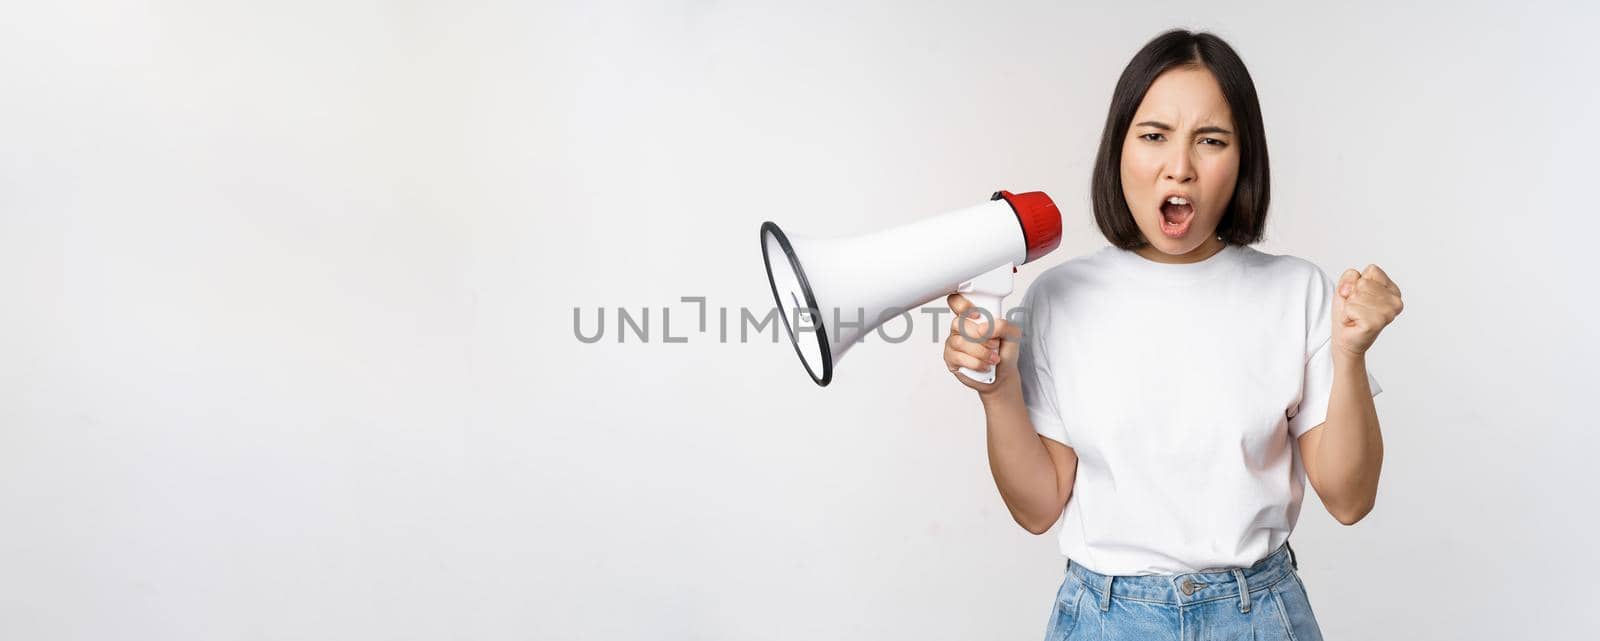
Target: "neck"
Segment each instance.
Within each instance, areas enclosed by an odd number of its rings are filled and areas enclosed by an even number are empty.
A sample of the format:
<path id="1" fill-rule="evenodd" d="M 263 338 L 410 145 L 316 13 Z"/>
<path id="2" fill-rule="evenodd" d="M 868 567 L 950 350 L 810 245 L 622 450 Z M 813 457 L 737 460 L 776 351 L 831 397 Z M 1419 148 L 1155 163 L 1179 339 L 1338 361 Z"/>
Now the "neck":
<path id="1" fill-rule="evenodd" d="M 1149 243 L 1133 251 L 1142 257 L 1153 262 L 1172 264 L 1188 264 L 1202 261 L 1214 255 L 1226 247 L 1226 243 L 1213 235 L 1192 251 L 1178 255 L 1174 255 L 1163 252 Z"/>

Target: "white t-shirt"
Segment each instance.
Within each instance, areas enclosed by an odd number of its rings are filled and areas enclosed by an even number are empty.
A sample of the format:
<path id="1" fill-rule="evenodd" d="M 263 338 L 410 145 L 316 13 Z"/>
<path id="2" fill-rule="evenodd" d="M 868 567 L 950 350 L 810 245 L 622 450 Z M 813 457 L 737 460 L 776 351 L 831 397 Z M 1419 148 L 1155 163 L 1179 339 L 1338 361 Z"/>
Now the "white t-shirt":
<path id="1" fill-rule="evenodd" d="M 1232 244 L 1204 261 L 1164 265 L 1112 245 L 1049 269 L 1032 284 L 1021 304 L 1029 309 L 1018 365 L 1027 410 L 1037 433 L 1074 448 L 1079 459 L 1073 492 L 1056 527 L 1061 553 L 1093 571 L 1116 575 L 1170 574 L 1249 566 L 1275 550 L 1287 538 L 1298 520 L 1306 479 L 1295 438 L 1324 422 L 1333 380 L 1330 321 L 1335 283 L 1312 262 Z M 1373 396 L 1382 390 L 1368 371 Z"/>

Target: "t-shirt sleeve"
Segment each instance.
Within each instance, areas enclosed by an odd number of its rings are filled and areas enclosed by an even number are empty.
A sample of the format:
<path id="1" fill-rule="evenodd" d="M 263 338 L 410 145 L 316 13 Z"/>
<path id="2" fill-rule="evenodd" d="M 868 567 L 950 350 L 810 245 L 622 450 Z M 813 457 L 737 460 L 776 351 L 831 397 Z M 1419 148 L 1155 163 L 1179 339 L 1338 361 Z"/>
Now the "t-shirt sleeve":
<path id="1" fill-rule="evenodd" d="M 1306 342 L 1308 348 L 1300 398 L 1287 412 L 1290 435 L 1297 438 L 1325 421 L 1334 378 L 1333 346 L 1331 342 L 1332 305 L 1336 283 L 1317 267 L 1308 289 L 1306 318 L 1309 329 Z M 1374 397 L 1383 391 L 1368 365 L 1368 384 Z"/>
<path id="2" fill-rule="evenodd" d="M 1020 306 L 1028 311 L 1020 320 L 1023 332 L 1017 364 L 1024 400 L 1031 423 L 1038 434 L 1070 446 L 1071 442 L 1058 409 L 1055 383 L 1051 368 L 1051 360 L 1046 348 L 1050 325 L 1049 297 L 1043 284 L 1036 282 L 1025 295 Z"/>

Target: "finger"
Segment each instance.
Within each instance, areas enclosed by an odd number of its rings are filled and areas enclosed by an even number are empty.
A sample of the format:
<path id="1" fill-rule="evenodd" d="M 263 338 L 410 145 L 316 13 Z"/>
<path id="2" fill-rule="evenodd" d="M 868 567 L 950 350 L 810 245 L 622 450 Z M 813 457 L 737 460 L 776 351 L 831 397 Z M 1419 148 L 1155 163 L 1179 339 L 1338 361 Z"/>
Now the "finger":
<path id="1" fill-rule="evenodd" d="M 964 316 L 971 310 L 973 306 L 972 302 L 958 293 L 952 293 L 947 298 L 947 303 L 958 319 Z"/>
<path id="2" fill-rule="evenodd" d="M 987 329 L 988 322 L 976 307 L 971 307 L 965 316 L 958 314 L 951 320 L 951 334 L 963 334 L 969 337 L 988 339 L 984 335 Z"/>
<path id="3" fill-rule="evenodd" d="M 1382 324 L 1380 310 L 1360 300 L 1350 300 L 1345 303 L 1344 311 L 1346 326 L 1353 322 L 1369 327 Z"/>
<path id="4" fill-rule="evenodd" d="M 1346 301 L 1353 301 L 1369 308 L 1380 310 L 1387 313 L 1391 316 L 1397 315 L 1403 305 L 1401 297 L 1387 286 L 1363 278 L 1357 285 L 1357 292 Z"/>
<path id="5" fill-rule="evenodd" d="M 1356 282 L 1355 291 L 1355 296 L 1363 296 L 1375 301 L 1384 298 L 1397 296 L 1396 291 L 1389 286 L 1365 276 Z"/>
<path id="6" fill-rule="evenodd" d="M 969 342 L 982 344 L 1000 337 L 988 322 L 968 318 L 958 319 L 960 322 L 955 335 Z"/>
<path id="7" fill-rule="evenodd" d="M 1021 340 L 1021 329 L 1002 319 L 997 321 L 994 330 L 988 332 L 989 338 L 981 343 L 990 350 L 998 350 L 1005 341 Z M 969 335 L 982 336 L 984 328 L 980 325 L 976 328 L 967 331 Z"/>
<path id="8" fill-rule="evenodd" d="M 982 343 L 969 341 L 959 336 L 951 336 L 947 341 L 947 347 L 951 350 L 972 356 L 981 360 L 988 360 L 997 353 L 997 349 L 991 348 Z"/>
<path id="9" fill-rule="evenodd" d="M 1378 327 L 1384 327 L 1391 323 L 1399 314 L 1403 308 L 1402 299 L 1391 294 L 1385 293 L 1380 296 L 1361 297 L 1355 300 L 1353 304 L 1357 309 L 1363 319 Z"/>
<path id="10" fill-rule="evenodd" d="M 955 335 L 962 335 L 976 339 L 982 336 L 984 332 L 985 324 L 981 319 L 966 317 L 957 315 L 952 321 L 950 334 Z"/>
<path id="11" fill-rule="evenodd" d="M 1397 295 L 1401 295 L 1400 289 L 1386 273 L 1378 266 L 1374 264 L 1369 264 L 1362 275 L 1363 280 L 1369 280 L 1383 285 Z"/>
<path id="12" fill-rule="evenodd" d="M 981 360 L 968 354 L 957 352 L 946 352 L 946 359 L 947 368 L 952 372 L 961 367 L 976 371 L 987 371 L 991 366 L 987 360 Z"/>
<path id="13" fill-rule="evenodd" d="M 1360 277 L 1360 273 L 1353 269 L 1347 269 L 1341 275 L 1336 287 L 1337 294 L 1342 297 L 1348 297 L 1353 289 L 1353 285 Z"/>

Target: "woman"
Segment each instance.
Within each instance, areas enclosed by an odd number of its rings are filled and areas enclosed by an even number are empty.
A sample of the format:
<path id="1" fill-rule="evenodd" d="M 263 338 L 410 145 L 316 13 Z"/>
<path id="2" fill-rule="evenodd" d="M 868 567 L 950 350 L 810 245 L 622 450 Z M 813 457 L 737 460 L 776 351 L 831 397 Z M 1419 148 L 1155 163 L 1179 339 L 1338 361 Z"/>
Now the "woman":
<path id="1" fill-rule="evenodd" d="M 1306 477 L 1330 513 L 1343 524 L 1357 523 L 1374 504 L 1383 451 L 1373 398 L 1382 389 L 1367 371 L 1364 354 L 1402 308 L 1400 290 L 1377 265 L 1344 271 L 1336 285 L 1313 262 L 1250 249 L 1262 237 L 1269 197 L 1267 153 L 1260 110 L 1251 78 L 1235 51 L 1214 35 L 1177 30 L 1162 34 L 1139 51 L 1121 75 L 1112 98 L 1091 185 L 1097 225 L 1112 245 L 1049 269 L 1036 280 L 1024 298 L 1026 330 L 999 320 L 991 332 L 959 294 L 948 300 L 957 317 L 943 354 L 947 369 L 997 367 L 995 382 L 985 385 L 956 374 L 984 403 L 992 474 L 1016 522 L 1038 535 L 1056 525 L 1067 567 L 1046 636 L 1052 639 L 1139 639 L 1236 638 L 1313 640 L 1322 638 L 1287 541 L 1298 517 Z"/>

